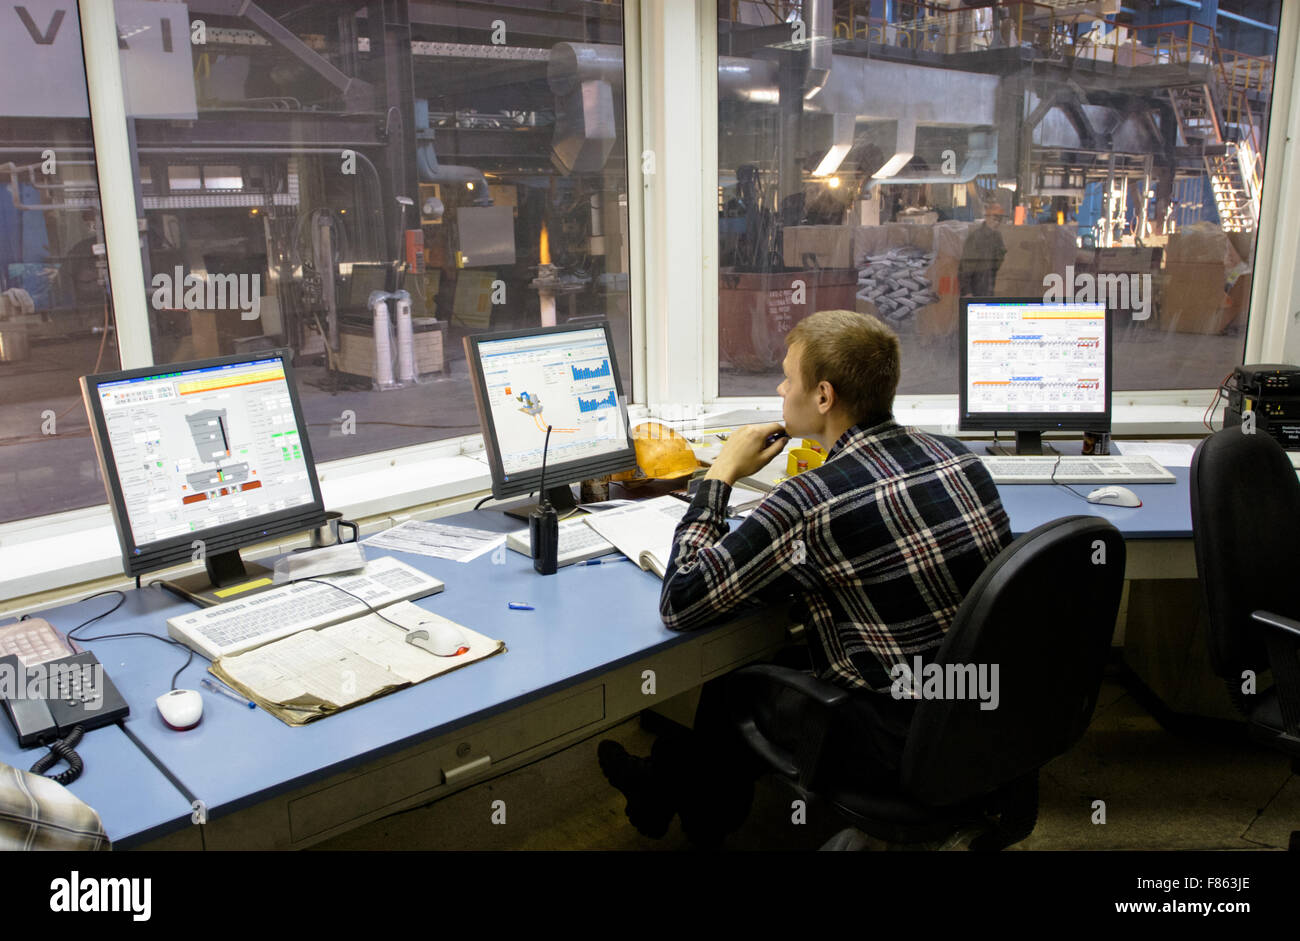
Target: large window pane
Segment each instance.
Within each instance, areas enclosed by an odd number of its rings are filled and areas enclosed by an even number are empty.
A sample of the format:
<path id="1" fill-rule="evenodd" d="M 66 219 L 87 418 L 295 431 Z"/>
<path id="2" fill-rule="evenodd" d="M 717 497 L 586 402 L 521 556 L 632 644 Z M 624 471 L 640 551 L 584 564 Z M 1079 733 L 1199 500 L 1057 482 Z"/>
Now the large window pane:
<path id="1" fill-rule="evenodd" d="M 128 96 L 149 96 L 160 118 L 133 122 L 141 208 L 149 233 L 145 258 L 154 356 L 161 364 L 274 346 L 292 348 L 316 459 L 323 461 L 473 433 L 479 428 L 460 341 L 466 334 L 591 318 L 611 319 L 624 378 L 631 376 L 621 4 L 505 2 L 370 3 L 262 1 L 239 16 L 228 3 L 115 0 L 119 29 L 134 50 L 152 48 L 157 70 L 154 84 L 128 87 Z M 396 354 L 404 342 L 390 310 L 389 334 L 377 336 L 371 293 L 400 289 L 411 294 L 416 379 L 404 382 Z M 238 286 L 239 295 L 197 305 L 174 288 L 185 281 Z"/>
<path id="2" fill-rule="evenodd" d="M 818 309 L 846 308 L 879 315 L 899 332 L 904 348 L 901 394 L 957 392 L 957 311 L 961 295 L 1068 297 L 1102 294 L 1119 309 L 1114 385 L 1121 390 L 1215 387 L 1243 356 L 1280 9 L 1278 0 L 1237 0 L 1181 5 L 1137 0 L 1116 4 L 846 2 L 755 2 L 719 0 L 719 387 L 721 396 L 772 394 L 781 377 L 782 339 L 795 321 Z"/>
<path id="3" fill-rule="evenodd" d="M 103 503 L 105 499 L 77 381 L 82 374 L 119 368 L 113 313 L 109 298 L 90 121 L 76 4 L 35 1 L 5 8 L 8 19 L 0 33 L 0 201 L 0 523 Z"/>

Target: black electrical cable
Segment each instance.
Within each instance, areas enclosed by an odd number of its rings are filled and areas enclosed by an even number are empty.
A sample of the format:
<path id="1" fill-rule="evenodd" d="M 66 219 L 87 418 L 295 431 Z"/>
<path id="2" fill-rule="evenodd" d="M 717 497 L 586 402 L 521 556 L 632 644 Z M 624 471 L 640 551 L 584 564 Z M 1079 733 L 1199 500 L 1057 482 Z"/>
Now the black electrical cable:
<path id="1" fill-rule="evenodd" d="M 47 776 L 64 787 L 76 780 L 84 771 L 84 763 L 73 748 L 82 740 L 84 729 L 78 725 L 63 739 L 50 743 L 49 747 L 50 751 L 35 762 L 29 770 L 33 773 L 42 775 L 60 759 L 67 761 L 68 769 L 56 775 Z"/>
<path id="2" fill-rule="evenodd" d="M 83 601 L 109 594 L 117 594 L 119 599 L 116 605 L 104 612 L 83 622 L 67 632 L 68 638 L 80 642 L 122 638 L 136 636 L 149 638 L 185 649 L 188 653 L 187 660 L 172 676 L 170 689 L 175 690 L 178 677 L 193 662 L 194 650 L 177 640 L 146 632 L 128 632 L 90 636 L 78 636 L 76 632 L 118 610 L 125 601 L 125 595 L 121 590 L 112 589 L 86 597 Z"/>
<path id="3" fill-rule="evenodd" d="M 411 629 L 387 617 L 380 612 L 359 596 L 337 585 L 312 577 L 302 577 L 304 578 L 293 579 L 288 583 L 311 582 L 328 586 L 344 593 L 360 602 L 373 614 L 385 621 L 409 633 Z"/>
<path id="4" fill-rule="evenodd" d="M 1086 495 L 1081 493 L 1063 482 L 1057 482 L 1054 478 L 1063 455 L 1059 453 L 1052 469 L 1050 482 L 1056 486 L 1063 488 L 1086 502 L 1089 502 Z"/>

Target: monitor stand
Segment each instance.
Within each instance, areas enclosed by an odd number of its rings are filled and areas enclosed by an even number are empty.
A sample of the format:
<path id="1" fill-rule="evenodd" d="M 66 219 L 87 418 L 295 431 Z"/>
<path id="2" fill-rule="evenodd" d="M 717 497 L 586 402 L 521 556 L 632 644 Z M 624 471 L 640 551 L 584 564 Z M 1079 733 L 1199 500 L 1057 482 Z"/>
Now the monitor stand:
<path id="1" fill-rule="evenodd" d="M 575 509 L 577 505 L 570 484 L 554 487 L 547 487 L 546 495 L 552 507 L 562 516 Z M 514 504 L 508 508 L 503 509 L 505 515 L 527 522 L 533 512 L 539 508 L 540 504 L 536 503 Z"/>
<path id="2" fill-rule="evenodd" d="M 1056 449 L 1042 441 L 1042 432 L 1016 430 L 1015 435 L 1015 444 L 1013 448 L 1000 444 L 989 444 L 986 449 L 988 454 L 1005 456 L 1012 455 L 1050 455 L 1059 453 Z"/>
<path id="3" fill-rule="evenodd" d="M 210 607 L 233 599 L 245 597 L 273 587 L 273 571 L 265 566 L 243 561 L 237 548 L 205 556 L 205 572 L 164 580 L 160 584 L 166 589 L 203 607 Z"/>

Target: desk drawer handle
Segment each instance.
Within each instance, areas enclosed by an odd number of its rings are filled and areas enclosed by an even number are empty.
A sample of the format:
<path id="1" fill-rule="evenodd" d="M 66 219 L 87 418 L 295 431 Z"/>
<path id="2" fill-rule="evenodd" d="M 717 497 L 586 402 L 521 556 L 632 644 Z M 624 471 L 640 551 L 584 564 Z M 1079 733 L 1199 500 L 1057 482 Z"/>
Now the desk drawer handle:
<path id="1" fill-rule="evenodd" d="M 445 783 L 450 784 L 455 783 L 458 779 L 469 776 L 486 769 L 491 765 L 491 757 L 486 755 L 453 769 L 444 770 Z"/>

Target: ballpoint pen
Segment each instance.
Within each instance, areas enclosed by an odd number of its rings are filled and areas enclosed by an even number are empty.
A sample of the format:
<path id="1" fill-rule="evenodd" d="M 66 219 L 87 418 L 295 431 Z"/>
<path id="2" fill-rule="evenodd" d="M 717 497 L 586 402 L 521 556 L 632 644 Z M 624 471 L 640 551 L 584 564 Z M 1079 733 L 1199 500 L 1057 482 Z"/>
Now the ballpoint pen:
<path id="1" fill-rule="evenodd" d="M 576 564 L 586 566 L 590 566 L 610 564 L 631 561 L 625 556 L 620 556 L 615 558 L 601 559 L 593 559 L 584 561 Z"/>
<path id="2" fill-rule="evenodd" d="M 508 608 L 512 610 L 534 610 L 534 606 L 524 603 L 508 602 Z"/>
<path id="3" fill-rule="evenodd" d="M 201 685 L 210 690 L 225 696 L 246 705 L 250 709 L 256 708 L 256 703 L 241 696 L 236 692 L 225 686 L 214 682 L 205 677 L 200 681 Z"/>

